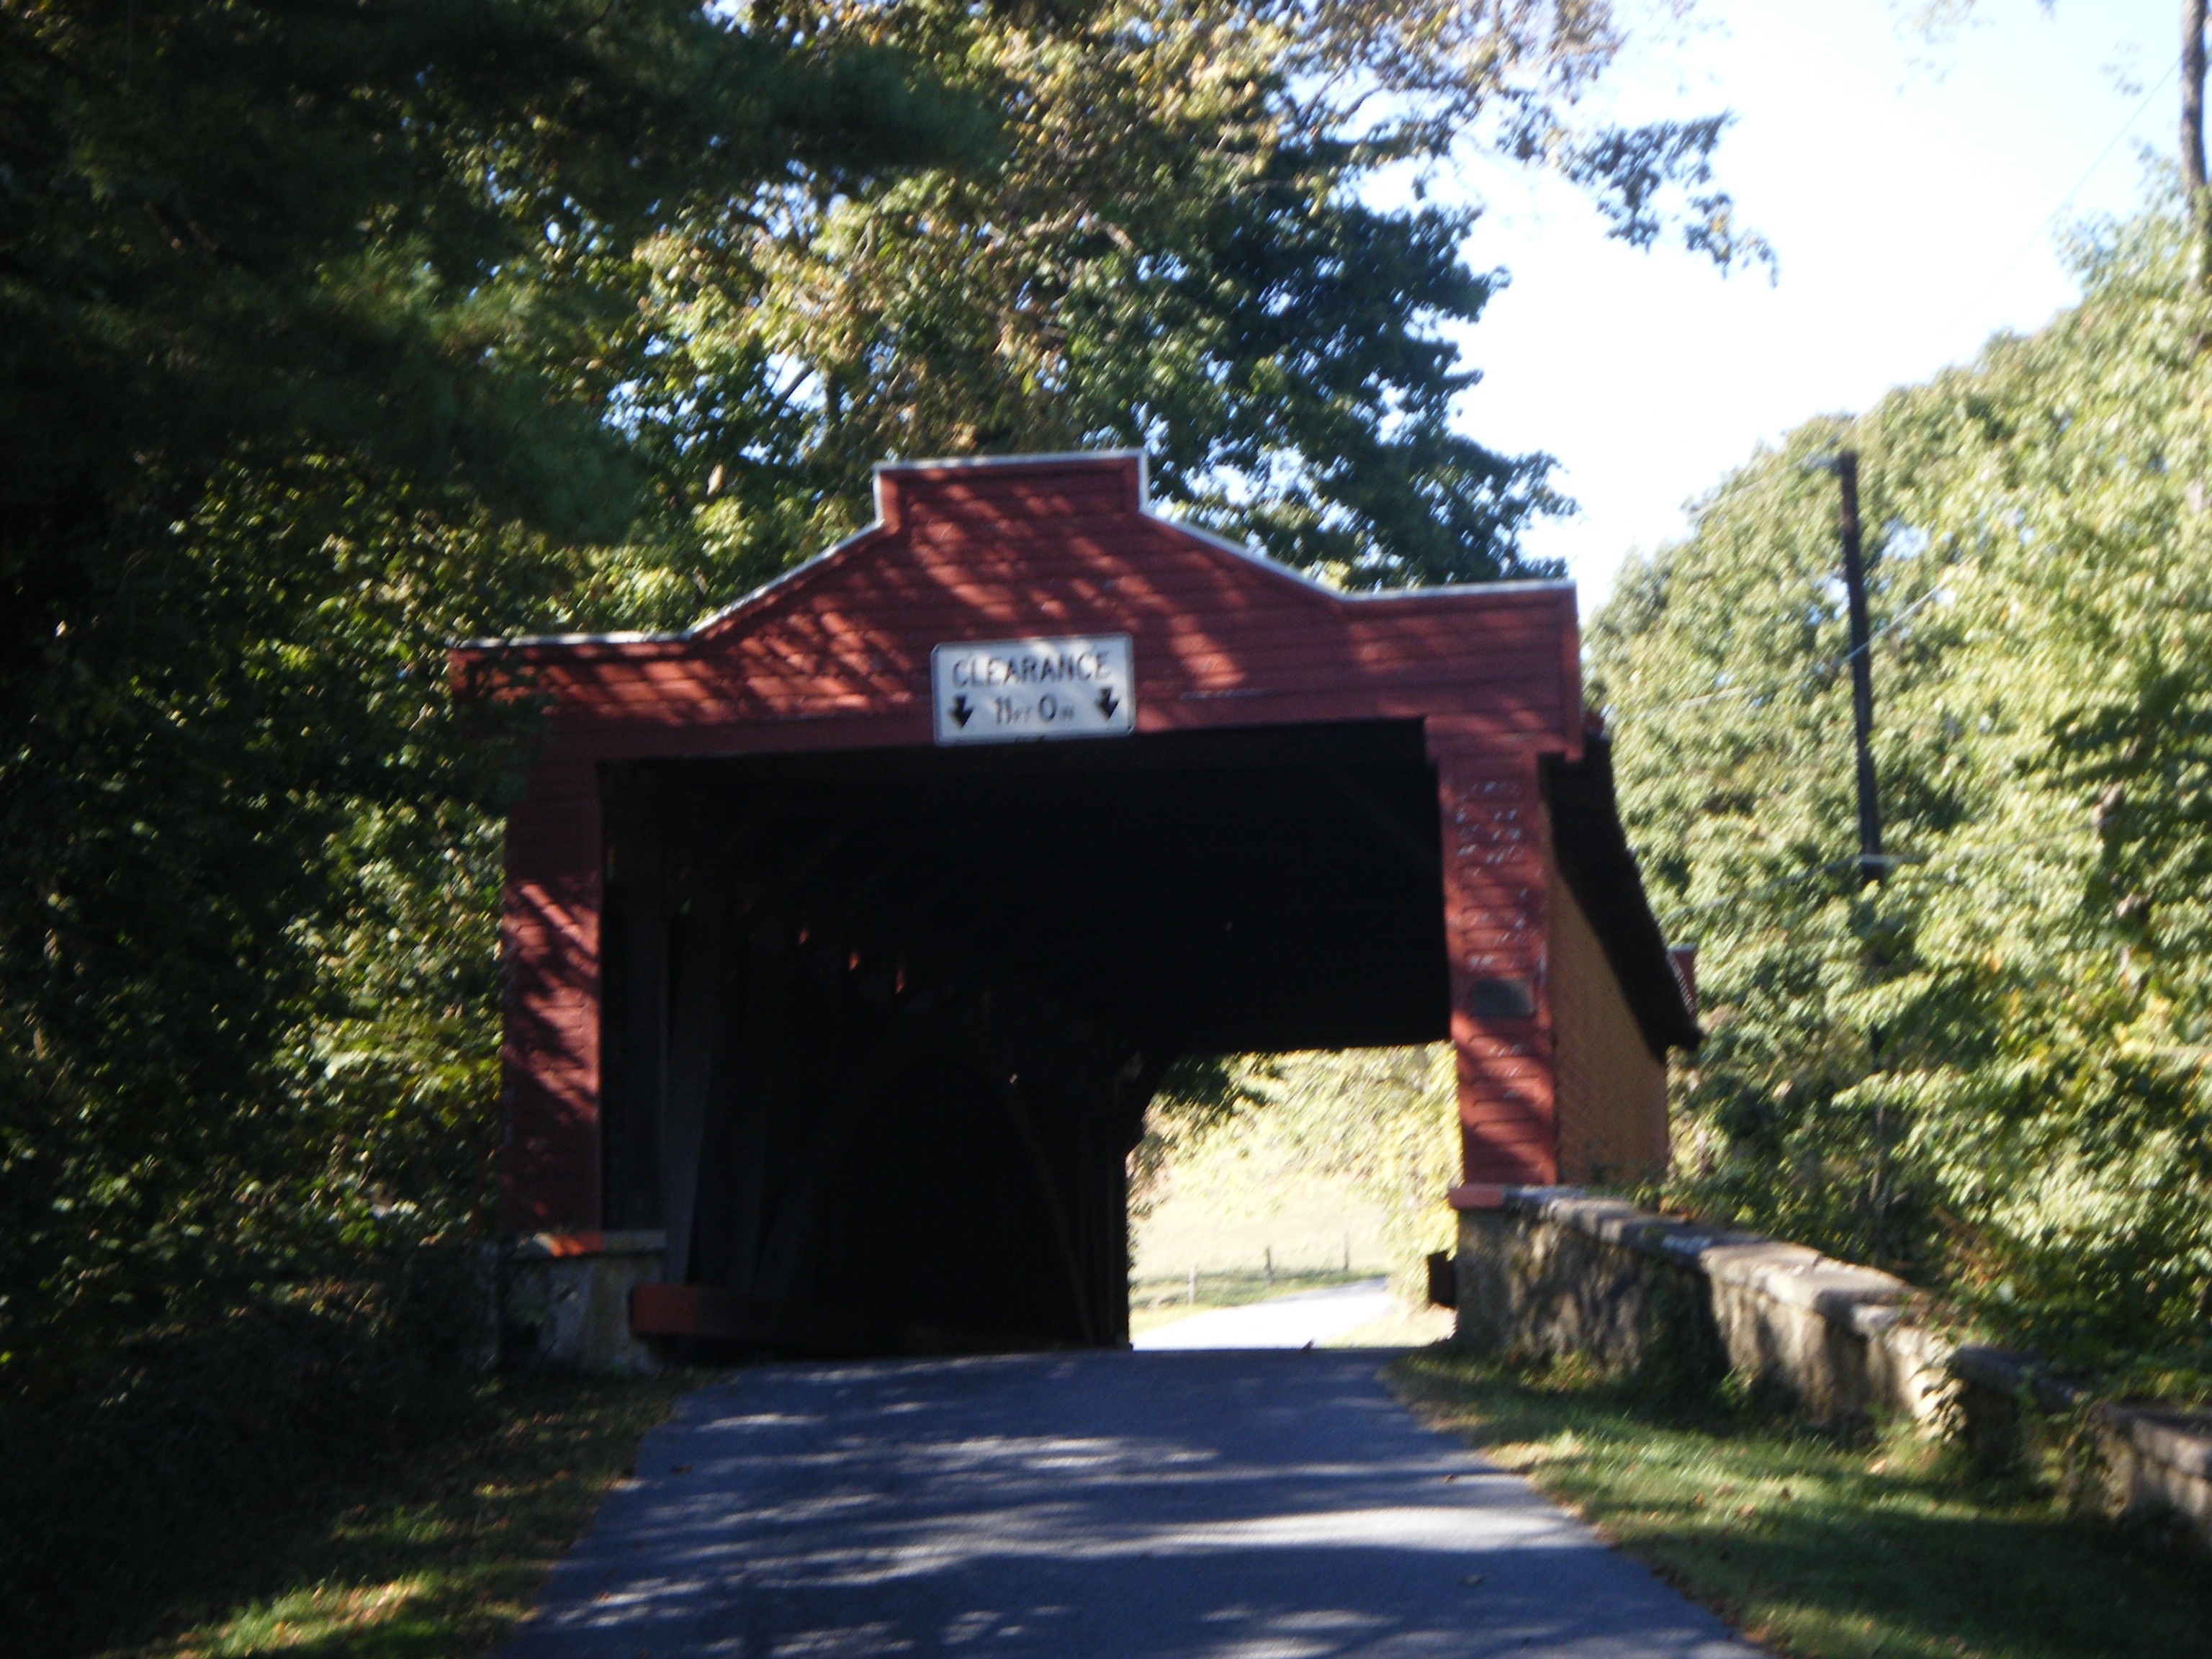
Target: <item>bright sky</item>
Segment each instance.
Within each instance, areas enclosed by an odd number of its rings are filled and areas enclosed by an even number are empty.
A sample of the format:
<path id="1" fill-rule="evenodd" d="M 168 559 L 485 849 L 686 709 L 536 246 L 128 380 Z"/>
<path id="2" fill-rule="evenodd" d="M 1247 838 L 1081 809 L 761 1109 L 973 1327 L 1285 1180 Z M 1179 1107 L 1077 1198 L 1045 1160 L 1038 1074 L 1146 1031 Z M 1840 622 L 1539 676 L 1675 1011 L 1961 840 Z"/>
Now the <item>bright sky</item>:
<path id="1" fill-rule="evenodd" d="M 1729 276 L 1673 248 L 1643 254 L 1604 239 L 1599 220 L 1567 187 L 1500 175 L 1468 180 L 1490 204 L 1468 250 L 1477 266 L 1504 265 L 1515 279 L 1463 341 L 1468 360 L 1486 375 L 1462 405 L 1466 429 L 1499 449 L 1551 452 L 1583 513 L 1534 532 L 1529 551 L 1567 559 L 1587 612 L 1601 601 L 1623 556 L 1684 534 L 1683 507 L 1768 441 L 1814 414 L 1863 410 L 1885 391 L 1970 357 L 1992 331 L 2033 329 L 2076 295 L 2056 249 L 2056 231 L 2084 214 L 2127 212 L 2143 198 L 2143 146 L 2173 155 L 2179 8 L 2171 0 L 2060 0 L 2050 14 L 2030 0 L 1983 0 L 1984 23 L 1937 50 L 1905 31 L 1893 0 L 1700 0 L 1695 33 L 1665 70 L 1624 89 L 1629 112 L 1736 111 L 1717 168 L 1745 222 L 1765 234 L 1779 256 L 1778 283 L 1755 271 Z"/>

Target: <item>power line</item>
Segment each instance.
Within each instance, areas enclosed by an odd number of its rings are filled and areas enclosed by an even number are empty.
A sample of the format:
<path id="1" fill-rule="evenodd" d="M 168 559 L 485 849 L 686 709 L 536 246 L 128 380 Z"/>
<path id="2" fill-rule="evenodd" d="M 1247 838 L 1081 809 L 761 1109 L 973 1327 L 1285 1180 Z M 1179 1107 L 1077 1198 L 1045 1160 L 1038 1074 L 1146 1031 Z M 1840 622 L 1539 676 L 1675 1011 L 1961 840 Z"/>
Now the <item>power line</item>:
<path id="1" fill-rule="evenodd" d="M 2157 84 L 2148 91 L 2085 173 L 1988 283 L 1961 307 L 1949 326 L 1954 329 L 1969 319 L 1976 309 L 2002 284 L 2024 258 L 2039 244 L 2130 133 L 2152 104 L 2177 77 L 2181 65 L 2178 57 Z"/>
<path id="2" fill-rule="evenodd" d="M 1858 867 L 1859 859 L 1855 855 L 1731 894 L 1725 898 L 1668 907 L 1667 913 L 1669 916 L 1688 916 L 1741 904 L 1788 888 L 1800 886 L 1831 874 Z"/>
<path id="3" fill-rule="evenodd" d="M 1947 873 L 1952 863 L 2030 850 L 2081 835 L 2079 828 L 2071 828 L 2021 840 L 1947 847 L 1935 855 L 1888 854 L 1880 861 L 1892 868 L 1911 867 L 1936 876 Z M 1764 896 L 1860 867 L 1863 860 L 1856 854 L 1815 866 L 1712 901 L 1668 907 L 1669 916 L 1690 915 L 1741 904 Z"/>
<path id="4" fill-rule="evenodd" d="M 1929 601 L 1949 592 L 1940 584 L 1921 595 L 1871 633 L 1864 647 L 1855 647 L 1838 657 L 1801 671 L 1802 678 L 1820 678 L 1854 662 L 1863 649 L 1870 651 L 1873 644 L 1902 624 L 1909 617 Z M 1683 708 L 1753 694 L 1771 695 L 1787 688 L 1787 681 L 1757 687 L 1747 685 L 1728 688 L 1644 709 L 1625 711 L 1618 717 L 1632 723 Z"/>

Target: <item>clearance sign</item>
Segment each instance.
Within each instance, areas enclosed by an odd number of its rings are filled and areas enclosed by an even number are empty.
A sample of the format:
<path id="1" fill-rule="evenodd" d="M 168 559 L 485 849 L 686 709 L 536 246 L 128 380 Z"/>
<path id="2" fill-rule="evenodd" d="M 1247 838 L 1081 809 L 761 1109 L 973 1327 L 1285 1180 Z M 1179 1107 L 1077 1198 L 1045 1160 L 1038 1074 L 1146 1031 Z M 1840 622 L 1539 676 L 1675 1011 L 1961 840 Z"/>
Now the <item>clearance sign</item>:
<path id="1" fill-rule="evenodd" d="M 1134 730 L 1133 680 L 1130 636 L 1120 635 L 939 644 L 931 653 L 936 741 L 941 744 L 1125 735 Z"/>

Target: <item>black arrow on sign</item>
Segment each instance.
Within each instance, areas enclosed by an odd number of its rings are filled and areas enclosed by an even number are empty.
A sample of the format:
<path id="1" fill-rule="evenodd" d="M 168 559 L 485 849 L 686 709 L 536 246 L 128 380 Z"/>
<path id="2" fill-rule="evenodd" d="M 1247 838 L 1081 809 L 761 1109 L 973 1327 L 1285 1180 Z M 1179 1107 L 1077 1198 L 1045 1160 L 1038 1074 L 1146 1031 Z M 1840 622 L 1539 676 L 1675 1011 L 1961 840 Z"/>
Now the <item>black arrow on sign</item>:
<path id="1" fill-rule="evenodd" d="M 957 726 L 963 728 L 975 712 L 963 694 L 956 697 L 949 709 Z"/>
<path id="2" fill-rule="evenodd" d="M 1110 719 L 1118 705 L 1118 701 L 1109 688 L 1102 688 L 1096 700 L 1097 705 L 1104 717 Z"/>

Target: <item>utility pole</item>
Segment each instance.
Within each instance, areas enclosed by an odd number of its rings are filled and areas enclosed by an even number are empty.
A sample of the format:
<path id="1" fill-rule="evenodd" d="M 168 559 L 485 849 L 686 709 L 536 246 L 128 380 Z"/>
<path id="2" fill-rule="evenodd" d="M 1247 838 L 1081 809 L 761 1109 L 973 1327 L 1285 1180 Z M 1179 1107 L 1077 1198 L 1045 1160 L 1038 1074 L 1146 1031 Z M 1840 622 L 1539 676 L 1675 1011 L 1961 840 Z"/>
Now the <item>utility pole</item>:
<path id="1" fill-rule="evenodd" d="M 2184 0 L 2180 68 L 2181 109 L 2179 146 L 2192 276 L 2201 289 L 2212 289 L 2212 191 L 2208 191 L 2204 118 L 2204 96 L 2207 71 L 2208 0 Z"/>
<path id="2" fill-rule="evenodd" d="M 1858 455 L 1855 450 L 1843 449 L 1834 462 L 1841 494 L 1840 535 L 1850 629 L 1860 856 L 1861 886 L 1881 879 L 1887 868 L 1882 854 L 1877 781 L 1870 746 L 1873 720 L 1870 644 L 1858 497 Z M 1874 1263 L 1880 1265 L 1886 1258 L 1887 1212 L 1892 1200 L 1887 1181 L 1889 1142 L 1886 1104 L 1876 1104 L 1873 1126 L 1874 1166 L 1869 1178 L 1868 1200 Z M 1878 1025 L 1869 1029 L 1869 1054 L 1874 1071 L 1882 1070 L 1883 1031 Z M 1880 974 L 1879 952 L 1871 966 Z"/>
<path id="3" fill-rule="evenodd" d="M 1862 884 L 1880 879 L 1887 869 L 1882 851 L 1876 775 L 1870 748 L 1873 719 L 1870 647 L 1858 501 L 1858 454 L 1846 448 L 1836 457 L 1835 469 L 1841 488 L 1841 539 L 1850 627 L 1861 877 Z"/>

